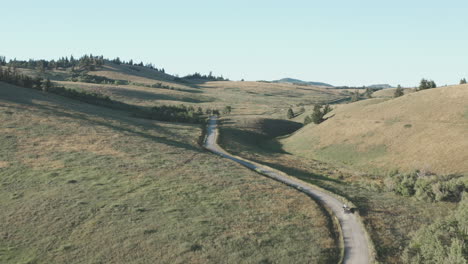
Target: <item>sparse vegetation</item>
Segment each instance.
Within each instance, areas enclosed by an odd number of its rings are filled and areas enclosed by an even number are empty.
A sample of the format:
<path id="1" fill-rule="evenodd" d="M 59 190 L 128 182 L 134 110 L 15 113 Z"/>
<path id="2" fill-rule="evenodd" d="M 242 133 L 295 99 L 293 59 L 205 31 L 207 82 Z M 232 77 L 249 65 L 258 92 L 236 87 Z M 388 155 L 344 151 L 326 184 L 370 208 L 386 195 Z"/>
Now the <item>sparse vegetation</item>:
<path id="1" fill-rule="evenodd" d="M 334 263 L 337 253 L 324 216 L 317 205 L 310 198 L 283 185 L 257 175 L 249 170 L 202 150 L 197 143 L 203 129 L 198 125 L 167 123 L 129 117 L 122 112 L 83 103 L 54 95 L 46 96 L 41 92 L 0 83 L 0 206 L 0 263 L 168 263 L 221 262 L 238 263 L 248 260 L 256 263 L 262 260 L 268 262 L 279 261 L 289 263 Z"/>

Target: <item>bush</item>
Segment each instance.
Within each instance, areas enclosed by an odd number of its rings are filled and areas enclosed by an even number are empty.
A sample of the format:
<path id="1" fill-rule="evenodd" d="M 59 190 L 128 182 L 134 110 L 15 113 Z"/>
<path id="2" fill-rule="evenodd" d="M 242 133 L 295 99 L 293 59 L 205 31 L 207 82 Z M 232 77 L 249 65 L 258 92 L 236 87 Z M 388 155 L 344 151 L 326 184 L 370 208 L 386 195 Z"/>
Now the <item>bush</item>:
<path id="1" fill-rule="evenodd" d="M 460 201 L 462 193 L 466 191 L 468 186 L 466 177 L 462 177 L 455 175 L 438 176 L 436 175 L 423 175 L 422 173 L 414 172 L 415 173 L 403 174 L 396 173 L 388 176 L 384 179 L 384 183 L 388 191 L 391 191 L 399 195 L 410 197 L 413 196 L 420 200 L 433 202 L 436 201 L 445 201 L 456 202 Z"/>
<path id="2" fill-rule="evenodd" d="M 445 219 L 437 221 L 434 223 L 421 227 L 414 235 L 406 249 L 404 250 L 402 258 L 405 263 L 435 263 L 466 264 L 466 260 L 468 255 L 468 245 L 465 240 L 468 234 L 468 198 L 465 192 L 463 199 L 454 212 Z"/>

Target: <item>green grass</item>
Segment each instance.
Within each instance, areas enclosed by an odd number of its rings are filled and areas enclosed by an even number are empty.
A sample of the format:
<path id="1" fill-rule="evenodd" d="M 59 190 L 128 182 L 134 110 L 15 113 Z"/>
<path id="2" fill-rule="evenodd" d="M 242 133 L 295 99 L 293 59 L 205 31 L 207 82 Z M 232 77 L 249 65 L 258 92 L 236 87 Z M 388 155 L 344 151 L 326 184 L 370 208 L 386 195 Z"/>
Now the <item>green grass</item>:
<path id="1" fill-rule="evenodd" d="M 365 162 L 369 159 L 374 159 L 380 157 L 386 153 L 386 145 L 381 145 L 371 146 L 364 150 L 359 151 L 359 145 L 355 144 L 334 144 L 321 149 L 317 156 L 322 160 L 326 160 L 332 162 L 340 162 L 347 165 L 358 165 Z"/>
<path id="2" fill-rule="evenodd" d="M 456 204 L 443 202 L 433 203 L 422 202 L 415 199 L 398 196 L 390 192 L 386 192 L 382 185 L 382 179 L 379 175 L 359 173 L 335 162 L 330 163 L 294 156 L 284 151 L 277 139 L 268 135 L 275 126 L 267 128 L 258 125 L 262 116 L 255 117 L 256 122 L 247 122 L 240 115 L 225 119 L 221 128 L 220 144 L 229 152 L 254 161 L 280 170 L 288 174 L 331 191 L 349 199 L 358 206 L 360 215 L 363 217 L 365 226 L 369 232 L 377 250 L 377 260 L 383 263 L 402 263 L 401 257 L 404 249 L 409 244 L 413 233 L 423 226 L 431 223 L 436 219 L 441 219 L 455 208 Z M 378 144 L 365 152 L 357 152 L 358 145 L 337 145 L 324 151 L 330 160 L 340 160 L 344 163 L 358 163 L 369 157 L 377 157 L 386 152 L 385 147 Z M 251 144 L 253 139 L 259 144 Z M 255 139 L 251 135 L 256 135 Z"/>
<path id="3" fill-rule="evenodd" d="M 198 144 L 202 130 L 200 126 L 158 122 L 131 118 L 128 113 L 101 108 L 59 97 L 0 83 L 0 230 L 0 263 L 245 263 L 267 263 L 271 262 L 290 263 L 329 263 L 337 259 L 337 250 L 326 219 L 319 207 L 309 198 L 283 185 L 260 176 L 248 169 L 204 151 Z"/>

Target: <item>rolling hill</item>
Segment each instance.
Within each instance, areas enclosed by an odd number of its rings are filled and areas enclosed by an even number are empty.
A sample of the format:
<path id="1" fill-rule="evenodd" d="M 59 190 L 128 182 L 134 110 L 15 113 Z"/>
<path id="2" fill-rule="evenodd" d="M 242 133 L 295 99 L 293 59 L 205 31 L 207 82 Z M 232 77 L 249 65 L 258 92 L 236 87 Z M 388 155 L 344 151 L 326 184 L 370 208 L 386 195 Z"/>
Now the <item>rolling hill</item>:
<path id="1" fill-rule="evenodd" d="M 309 198 L 283 185 L 259 176 L 249 170 L 208 153 L 199 146 L 198 142 L 202 134 L 202 126 L 196 125 L 160 122 L 130 117 L 129 113 L 91 105 L 51 94 L 0 83 L 0 221 L 0 263 L 156 263 L 188 262 L 192 263 L 221 262 L 239 263 L 245 260 L 256 262 L 278 260 L 284 262 L 327 262 L 337 255 L 335 243 L 327 226 L 327 219 L 317 205 Z"/>
<path id="2" fill-rule="evenodd" d="M 330 119 L 319 125 L 308 125 L 282 141 L 284 148 L 289 152 L 302 156 L 332 162 L 336 162 L 367 171 L 377 170 L 384 171 L 395 169 L 406 171 L 419 170 L 425 170 L 440 174 L 460 173 L 464 175 L 468 173 L 468 121 L 468 109 L 466 103 L 468 99 L 468 85 L 431 89 L 409 94 L 393 99 L 371 99 L 341 106 L 330 114 Z"/>
<path id="3" fill-rule="evenodd" d="M 283 78 L 279 80 L 271 81 L 274 83 L 288 83 L 304 85 L 319 86 L 329 87 L 333 87 L 333 85 L 321 82 L 304 81 L 302 80 L 291 78 Z"/>

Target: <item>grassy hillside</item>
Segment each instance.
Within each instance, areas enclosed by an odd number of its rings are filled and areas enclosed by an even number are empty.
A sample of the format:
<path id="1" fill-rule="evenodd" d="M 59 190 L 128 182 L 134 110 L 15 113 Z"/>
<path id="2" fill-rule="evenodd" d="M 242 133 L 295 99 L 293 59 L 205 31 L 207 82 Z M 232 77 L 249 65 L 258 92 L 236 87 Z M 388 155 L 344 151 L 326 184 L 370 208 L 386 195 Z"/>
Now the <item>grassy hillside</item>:
<path id="1" fill-rule="evenodd" d="M 222 119 L 220 138 L 220 144 L 230 152 L 249 159 L 281 170 L 292 176 L 317 185 L 348 198 L 356 204 L 375 245 L 377 252 L 377 259 L 382 263 L 402 263 L 402 256 L 404 248 L 408 246 L 413 236 L 413 232 L 447 215 L 455 208 L 456 204 L 449 202 L 442 202 L 430 203 L 412 198 L 404 197 L 388 191 L 380 185 L 381 179 L 375 175 L 358 173 L 355 171 L 344 168 L 337 163 L 328 163 L 287 153 L 282 147 L 280 135 L 286 135 L 298 128 L 298 123 L 291 121 L 281 120 L 258 116 L 250 118 L 243 116 L 229 116 Z M 351 105 L 342 105 L 336 109 L 344 108 Z M 370 103 L 362 101 L 357 104 Z"/>
<path id="2" fill-rule="evenodd" d="M 437 88 L 409 94 L 398 98 L 388 100 L 378 99 L 372 99 L 346 105 L 338 108 L 330 114 L 332 118 L 319 125 L 309 125 L 298 131 L 292 136 L 281 141 L 286 151 L 305 157 L 313 158 L 331 162 L 335 162 L 367 171 L 376 169 L 384 171 L 394 169 L 409 171 L 417 169 L 430 171 L 440 174 L 456 173 L 467 174 L 468 170 L 468 118 L 468 85 Z"/>
<path id="3" fill-rule="evenodd" d="M 0 263 L 7 263 L 221 263 L 266 263 L 275 261 L 287 263 L 327 263 L 336 261 L 337 251 L 325 217 L 315 203 L 307 197 L 291 189 L 256 174 L 234 163 L 205 152 L 197 145 L 202 130 L 200 126 L 158 122 L 128 117 L 127 113 L 101 108 L 56 96 L 0 83 L 0 242 Z"/>
<path id="4" fill-rule="evenodd" d="M 395 90 L 398 88 L 386 88 L 388 89 L 383 89 L 372 93 L 372 97 L 377 98 L 393 98 L 394 96 Z M 408 94 L 416 91 L 415 90 L 414 88 L 403 88 L 403 90 L 404 94 Z"/>
<path id="5" fill-rule="evenodd" d="M 310 86 L 304 86 L 286 83 L 245 82 L 233 81 L 215 81 L 189 80 L 181 83 L 173 81 L 174 77 L 166 74 L 138 66 L 120 65 L 107 62 L 102 69 L 87 72 L 88 75 L 102 76 L 112 80 L 123 80 L 129 82 L 125 84 L 101 84 L 66 81 L 65 75 L 70 73 L 61 73 L 63 77 L 55 79 L 58 84 L 70 88 L 88 90 L 104 94 L 115 100 L 121 101 L 131 104 L 147 106 L 166 104 L 182 104 L 202 107 L 203 109 L 212 108 L 222 109 L 228 105 L 232 107 L 235 114 L 245 114 L 249 115 L 266 114 L 285 119 L 287 108 L 302 105 L 306 105 L 343 98 L 341 91 Z M 148 87 L 159 83 L 162 87 Z M 25 70 L 26 73 L 33 74 L 30 70 Z"/>

